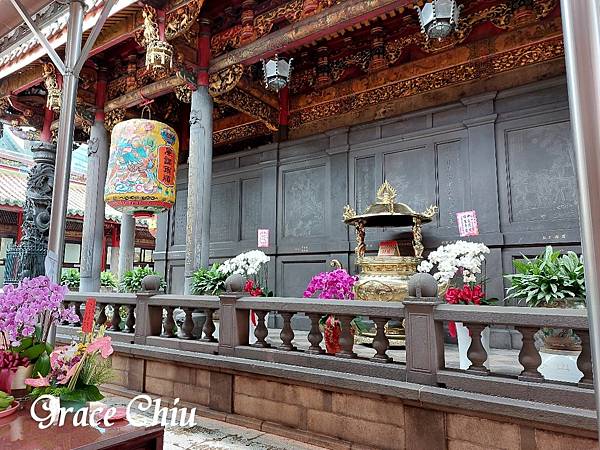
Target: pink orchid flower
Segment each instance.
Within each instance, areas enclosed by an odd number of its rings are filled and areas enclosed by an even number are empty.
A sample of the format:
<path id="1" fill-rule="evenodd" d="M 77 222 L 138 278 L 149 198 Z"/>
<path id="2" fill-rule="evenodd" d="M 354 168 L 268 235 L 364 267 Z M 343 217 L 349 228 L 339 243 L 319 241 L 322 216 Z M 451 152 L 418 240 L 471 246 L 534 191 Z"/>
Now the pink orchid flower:
<path id="1" fill-rule="evenodd" d="M 42 377 L 41 375 L 37 378 L 29 378 L 24 380 L 24 383 L 29 386 L 36 387 L 45 387 L 50 386 L 49 381 L 46 377 Z"/>
<path id="2" fill-rule="evenodd" d="M 97 339 L 86 347 L 86 353 L 92 353 L 99 350 L 102 358 L 106 359 L 113 353 L 113 349 L 111 343 L 111 337 L 107 336 L 104 336 Z"/>

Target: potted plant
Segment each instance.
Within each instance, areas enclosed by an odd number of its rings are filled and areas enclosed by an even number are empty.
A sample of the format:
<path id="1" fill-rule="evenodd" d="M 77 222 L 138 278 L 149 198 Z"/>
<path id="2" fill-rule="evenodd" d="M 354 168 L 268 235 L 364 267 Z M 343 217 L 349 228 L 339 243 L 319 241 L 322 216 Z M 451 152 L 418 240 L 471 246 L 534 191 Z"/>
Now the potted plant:
<path id="1" fill-rule="evenodd" d="M 563 308 L 585 308 L 586 298 L 583 259 L 573 252 L 562 253 L 547 245 L 543 254 L 531 259 L 523 255 L 523 260 L 515 260 L 514 265 L 516 273 L 505 276 L 512 283 L 507 292 L 507 298 L 512 298 L 523 302 L 530 307 Z M 577 352 L 581 350 L 577 337 L 572 330 L 545 327 L 537 334 L 542 364 L 538 370 L 547 378 L 568 381 L 578 381 L 581 375 L 576 365 Z"/>
<path id="2" fill-rule="evenodd" d="M 118 282 L 117 278 L 115 274 L 109 271 L 103 271 L 100 276 L 100 280 L 101 292 L 115 292 L 118 287 Z"/>
<path id="3" fill-rule="evenodd" d="M 312 278 L 303 294 L 304 298 L 332 299 L 345 299 L 350 300 L 354 299 L 354 293 L 353 288 L 359 277 L 351 276 L 345 269 L 339 268 L 329 272 L 322 272 L 316 275 Z M 335 354 L 341 351 L 341 347 L 339 342 L 341 331 L 341 324 L 332 314 L 321 317 L 320 324 L 323 331 L 326 350 L 328 354 Z"/>
<path id="4" fill-rule="evenodd" d="M 233 274 L 238 274 L 243 276 L 246 280 L 244 287 L 244 292 L 247 292 L 250 296 L 259 297 L 269 297 L 274 294 L 268 288 L 268 268 L 267 264 L 270 260 L 270 257 L 260 250 L 252 250 L 238 255 L 228 260 L 224 261 L 218 269 L 226 278 Z M 256 342 L 254 331 L 257 324 L 257 315 L 252 311 L 250 312 L 249 337 L 249 344 Z M 268 320 L 268 313 L 264 318 Z"/>
<path id="5" fill-rule="evenodd" d="M 209 268 L 202 268 L 198 270 L 193 274 L 192 283 L 192 294 L 197 295 L 220 295 L 225 289 L 225 281 L 228 275 L 219 270 L 220 264 L 215 263 Z"/>
<path id="6" fill-rule="evenodd" d="M 62 321 L 75 322 L 79 320 L 72 308 L 64 308 L 63 303 L 64 297 L 68 289 L 64 286 L 51 282 L 45 275 L 31 279 L 25 279 L 16 287 L 9 285 L 4 286 L 3 291 L 0 295 L 0 333 L 4 355 L 3 369 L 9 369 L 4 376 L 11 379 L 4 381 L 4 386 L 10 385 L 10 389 L 25 389 L 24 379 L 29 376 L 38 374 L 47 375 L 50 370 L 50 355 L 53 349 L 48 340 L 50 328 Z M 16 355 L 11 356 L 7 352 Z"/>
<path id="7" fill-rule="evenodd" d="M 148 275 L 155 275 L 160 276 L 156 271 L 147 266 L 143 267 L 137 267 L 124 273 L 123 278 L 120 283 L 120 288 L 121 292 L 132 293 L 137 293 L 141 291 L 142 287 L 142 279 Z M 160 287 L 162 291 L 166 288 L 166 284 L 161 276 L 161 284 Z"/>
<path id="8" fill-rule="evenodd" d="M 61 277 L 61 284 L 67 286 L 70 291 L 74 292 L 79 290 L 80 284 L 80 273 L 78 269 L 72 268 L 63 269 Z"/>
<path id="9" fill-rule="evenodd" d="M 62 407 L 72 407 L 76 410 L 84 406 L 87 402 L 98 401 L 105 397 L 99 392 L 99 386 L 111 380 L 112 376 L 111 364 L 108 358 L 113 352 L 111 337 L 103 335 L 106 329 L 102 326 L 95 330 L 93 318 L 95 309 L 95 300 L 90 300 L 86 306 L 86 316 L 83 321 L 81 337 L 73 341 L 70 345 L 54 349 L 50 356 L 50 372 L 45 376 L 40 375 L 25 380 L 26 384 L 34 388 L 29 395 L 34 399 L 43 395 L 50 395 L 59 398 Z"/>
<path id="10" fill-rule="evenodd" d="M 441 287 L 440 294 L 448 304 L 482 305 L 494 303 L 495 299 L 487 299 L 485 292 L 485 255 L 491 251 L 484 244 L 466 241 L 456 241 L 456 242 L 441 246 L 429 254 L 428 258 L 418 266 L 418 271 L 429 273 L 435 269 L 436 271 L 433 275 Z M 450 336 L 457 339 L 458 344 L 460 369 L 464 370 L 470 368 L 471 362 L 467 357 L 467 353 L 472 341 L 468 328 L 464 326 L 462 322 L 449 322 L 448 327 Z M 490 330 L 487 326 L 481 334 L 482 344 L 489 356 L 490 349 L 489 340 Z M 485 361 L 484 365 L 489 368 L 489 362 Z"/>

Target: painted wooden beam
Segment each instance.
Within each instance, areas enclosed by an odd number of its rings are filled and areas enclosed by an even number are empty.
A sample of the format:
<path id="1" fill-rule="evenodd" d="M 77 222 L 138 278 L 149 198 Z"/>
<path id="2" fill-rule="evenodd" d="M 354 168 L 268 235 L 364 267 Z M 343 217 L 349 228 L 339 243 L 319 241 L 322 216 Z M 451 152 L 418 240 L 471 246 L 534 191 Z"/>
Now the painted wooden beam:
<path id="1" fill-rule="evenodd" d="M 285 52 L 322 38 L 357 23 L 368 21 L 392 11 L 412 7 L 416 2 L 412 0 L 348 0 L 339 4 L 326 9 L 305 19 L 266 35 L 253 42 L 214 59 L 211 64 L 209 72 L 214 73 L 232 65 L 242 63 L 246 65 L 254 63 L 262 59 L 270 57 L 279 52 Z"/>

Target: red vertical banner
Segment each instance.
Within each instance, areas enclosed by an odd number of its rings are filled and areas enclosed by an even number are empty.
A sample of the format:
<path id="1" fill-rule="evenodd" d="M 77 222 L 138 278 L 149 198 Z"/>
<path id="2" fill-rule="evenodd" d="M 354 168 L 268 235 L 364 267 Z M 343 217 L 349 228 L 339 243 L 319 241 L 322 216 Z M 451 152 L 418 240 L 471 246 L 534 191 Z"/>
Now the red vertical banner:
<path id="1" fill-rule="evenodd" d="M 158 178 L 159 181 L 168 186 L 173 186 L 175 178 L 175 164 L 176 164 L 174 152 L 172 146 L 160 146 L 159 149 L 159 155 Z"/>
<path id="2" fill-rule="evenodd" d="M 82 325 L 82 333 L 90 333 L 93 331 L 94 323 L 94 319 L 96 307 L 96 299 L 91 297 L 86 300 L 85 306 L 85 311 L 83 320 Z"/>

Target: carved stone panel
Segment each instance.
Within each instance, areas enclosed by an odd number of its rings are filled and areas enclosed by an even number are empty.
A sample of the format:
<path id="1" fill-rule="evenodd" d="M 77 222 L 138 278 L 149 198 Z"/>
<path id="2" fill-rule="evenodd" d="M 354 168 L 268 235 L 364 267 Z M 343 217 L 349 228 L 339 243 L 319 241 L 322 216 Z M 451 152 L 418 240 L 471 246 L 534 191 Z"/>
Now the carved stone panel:
<path id="1" fill-rule="evenodd" d="M 454 141 L 450 142 L 439 143 L 435 146 L 438 189 L 439 207 L 439 227 L 450 227 L 454 230 L 457 230 L 456 213 L 465 210 L 465 179 L 466 167 L 461 165 L 461 149 L 462 141 Z"/>
<path id="2" fill-rule="evenodd" d="M 238 183 L 234 181 L 225 183 L 213 184 L 212 188 L 211 205 L 210 230 L 210 238 L 211 242 L 226 242 L 238 240 L 238 235 L 239 199 L 237 189 Z"/>
<path id="3" fill-rule="evenodd" d="M 356 207 L 356 211 L 363 213 L 368 206 L 372 203 L 375 197 L 377 182 L 375 172 L 375 156 L 370 156 L 368 157 L 364 157 L 356 158 L 355 163 L 355 173 L 354 177 L 355 183 L 355 195 L 354 193 Z"/>
<path id="4" fill-rule="evenodd" d="M 384 154 L 384 176 L 397 190 L 397 200 L 406 203 L 417 211 L 423 211 L 437 199 L 436 190 L 436 162 L 433 147 L 428 144 L 414 148 Z"/>
<path id="5" fill-rule="evenodd" d="M 326 197 L 330 195 L 326 188 L 327 184 L 326 179 L 327 174 L 326 165 L 283 171 L 283 238 L 298 238 L 316 236 L 324 236 L 326 232 L 326 220 L 325 213 Z"/>
<path id="6" fill-rule="evenodd" d="M 539 125 L 521 129 L 506 131 L 506 154 L 509 197 L 509 212 L 510 222 L 552 221 L 559 219 L 570 219 L 578 217 L 577 188 L 573 160 L 573 153 L 570 126 L 567 122 Z"/>
<path id="7" fill-rule="evenodd" d="M 262 180 L 258 178 L 247 179 L 241 181 L 241 196 L 242 200 L 241 217 L 241 240 L 257 240 L 257 229 L 259 228 L 260 218 L 262 210 L 261 206 L 262 190 Z"/>

